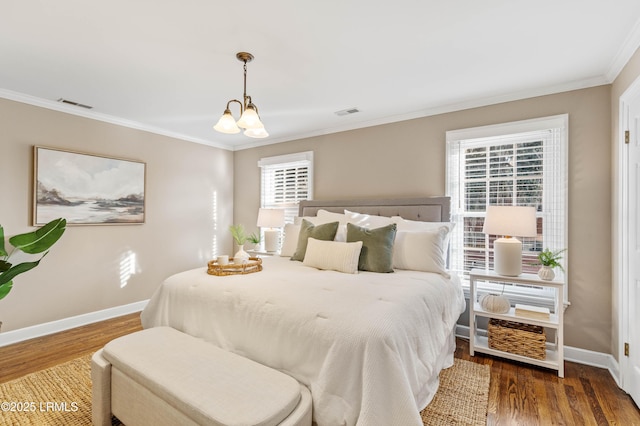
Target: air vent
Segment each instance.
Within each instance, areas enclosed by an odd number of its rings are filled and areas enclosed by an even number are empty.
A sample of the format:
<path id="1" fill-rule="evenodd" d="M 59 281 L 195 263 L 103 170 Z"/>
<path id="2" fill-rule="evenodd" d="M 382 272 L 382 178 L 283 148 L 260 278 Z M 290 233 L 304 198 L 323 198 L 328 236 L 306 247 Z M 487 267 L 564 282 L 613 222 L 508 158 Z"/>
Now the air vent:
<path id="1" fill-rule="evenodd" d="M 339 116 L 344 116 L 360 112 L 360 111 L 357 107 L 352 107 L 354 108 L 345 109 L 334 113 Z"/>
<path id="2" fill-rule="evenodd" d="M 62 98 L 59 98 L 57 101 L 61 103 L 81 107 L 87 109 L 91 109 L 94 107 L 87 105 L 78 103 L 78 102 L 73 101 Z"/>

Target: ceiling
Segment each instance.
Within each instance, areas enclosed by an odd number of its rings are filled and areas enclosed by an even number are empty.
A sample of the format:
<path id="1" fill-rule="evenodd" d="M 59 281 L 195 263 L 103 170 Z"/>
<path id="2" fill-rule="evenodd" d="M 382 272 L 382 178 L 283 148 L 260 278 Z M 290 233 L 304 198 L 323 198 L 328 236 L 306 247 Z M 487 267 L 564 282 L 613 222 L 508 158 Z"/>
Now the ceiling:
<path id="1" fill-rule="evenodd" d="M 0 97 L 7 98 L 232 150 L 347 130 L 528 97 L 611 83 L 640 43 L 640 2 L 636 0 L 454 0 L 397 0 L 393 2 L 354 0 L 297 1 L 137 0 L 88 1 L 84 0 L 0 0 Z M 266 140 L 219 133 L 212 129 L 230 99 L 242 99 L 242 63 L 234 57 L 238 51 L 248 51 L 256 57 L 248 66 L 247 93 L 251 96 L 270 135 Z M 61 98 L 91 106 L 91 110 L 55 102 Z M 339 117 L 335 112 L 356 107 L 361 112 Z"/>

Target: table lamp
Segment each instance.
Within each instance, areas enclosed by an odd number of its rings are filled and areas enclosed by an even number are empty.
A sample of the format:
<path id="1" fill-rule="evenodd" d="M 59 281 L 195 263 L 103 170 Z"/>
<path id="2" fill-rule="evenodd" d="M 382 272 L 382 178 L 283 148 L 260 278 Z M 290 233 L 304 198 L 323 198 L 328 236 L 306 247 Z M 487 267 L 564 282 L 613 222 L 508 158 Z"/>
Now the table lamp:
<path id="1" fill-rule="evenodd" d="M 261 208 L 258 213 L 257 226 L 263 228 L 269 228 L 264 230 L 265 251 L 270 252 L 276 252 L 278 249 L 278 245 L 279 229 L 272 229 L 282 227 L 285 223 L 284 209 L 275 209 Z"/>
<path id="2" fill-rule="evenodd" d="M 513 276 L 519 276 L 522 272 L 522 243 L 514 236 L 525 237 L 535 237 L 537 233 L 535 210 L 533 207 L 515 206 L 488 206 L 483 228 L 483 233 L 493 235 L 499 235 L 503 237 L 494 240 L 494 270 L 498 275 Z"/>

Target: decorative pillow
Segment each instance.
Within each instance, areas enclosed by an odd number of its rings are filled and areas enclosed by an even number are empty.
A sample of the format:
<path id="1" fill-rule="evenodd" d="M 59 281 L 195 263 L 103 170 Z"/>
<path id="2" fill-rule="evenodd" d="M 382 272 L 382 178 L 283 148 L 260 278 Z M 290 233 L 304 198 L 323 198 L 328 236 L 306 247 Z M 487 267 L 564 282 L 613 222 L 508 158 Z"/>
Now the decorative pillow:
<path id="1" fill-rule="evenodd" d="M 358 270 L 358 263 L 363 241 L 349 243 L 345 242 L 324 241 L 313 238 L 308 238 L 308 243 L 306 253 L 302 264 L 324 270 L 332 270 L 340 272 L 355 274 Z"/>
<path id="2" fill-rule="evenodd" d="M 364 214 L 348 211 L 350 210 L 345 210 L 345 214 L 348 218 L 348 222 L 354 224 L 358 226 L 372 229 L 385 226 L 396 222 L 393 219 L 388 217 Z"/>
<path id="3" fill-rule="evenodd" d="M 338 221 L 340 225 L 336 234 L 333 241 L 346 242 L 346 229 L 347 217 L 345 214 L 335 213 L 329 212 L 325 210 L 318 210 L 318 216 L 314 216 L 296 217 L 294 222 L 298 225 L 302 223 L 302 220 L 306 220 L 310 222 L 315 225 L 318 225 Z"/>
<path id="4" fill-rule="evenodd" d="M 332 241 L 335 237 L 340 222 L 335 222 L 317 225 L 316 225 L 305 219 L 303 219 L 300 229 L 297 246 L 295 251 L 291 258 L 291 260 L 303 261 L 305 256 L 308 238 L 313 238 L 325 241 Z"/>
<path id="5" fill-rule="evenodd" d="M 394 268 L 438 273 L 448 278 L 451 277 L 446 269 L 447 239 L 449 233 L 447 226 L 441 226 L 440 228 L 432 231 L 398 231 L 396 235 L 393 257 L 393 264 Z"/>
<path id="6" fill-rule="evenodd" d="M 391 218 L 394 219 L 398 225 L 398 231 L 440 231 L 442 227 L 445 227 L 447 233 L 444 241 L 445 263 L 449 253 L 448 247 L 449 248 L 450 235 L 456 223 L 451 222 L 429 222 L 415 221 L 404 219 L 398 216 L 395 216 Z"/>
<path id="7" fill-rule="evenodd" d="M 347 242 L 363 241 L 363 245 L 360 253 L 358 269 L 367 271 L 378 272 L 393 272 L 393 255 L 394 241 L 396 234 L 396 223 L 378 228 L 370 229 L 349 223 L 347 225 Z"/>
<path id="8" fill-rule="evenodd" d="M 300 225 L 286 224 L 284 228 L 284 232 L 283 241 L 280 253 L 280 256 L 284 256 L 289 257 L 293 255 L 297 247 L 298 240 L 300 229 Z"/>

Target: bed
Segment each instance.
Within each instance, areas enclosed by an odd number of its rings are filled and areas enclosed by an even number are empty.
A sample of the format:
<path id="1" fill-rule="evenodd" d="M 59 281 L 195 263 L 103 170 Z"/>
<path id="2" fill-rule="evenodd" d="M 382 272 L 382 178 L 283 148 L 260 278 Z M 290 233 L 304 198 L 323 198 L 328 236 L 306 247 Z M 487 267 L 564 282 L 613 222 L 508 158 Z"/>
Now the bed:
<path id="1" fill-rule="evenodd" d="M 169 326 L 288 374 L 307 386 L 312 393 L 314 422 L 318 425 L 422 425 L 419 412 L 430 402 L 437 389 L 439 371 L 452 365 L 455 346 L 454 327 L 465 305 L 459 278 L 444 271 L 436 272 L 395 268 L 393 273 L 362 271 L 349 273 L 309 266 L 306 261 L 311 255 L 311 245 L 303 263 L 281 256 L 263 257 L 263 271 L 251 274 L 221 277 L 208 275 L 205 267 L 179 273 L 166 279 L 152 297 L 142 314 L 142 327 Z M 380 224 L 389 218 L 397 229 L 396 238 L 418 237 L 421 222 L 447 223 L 449 219 L 449 200 L 446 196 L 414 199 L 357 201 L 303 202 L 300 206 L 300 216 L 317 222 L 321 214 L 332 219 L 348 217 L 351 222 Z M 325 242 L 326 246 L 351 247 L 358 242 Z M 351 232 L 354 225 L 342 224 Z"/>

